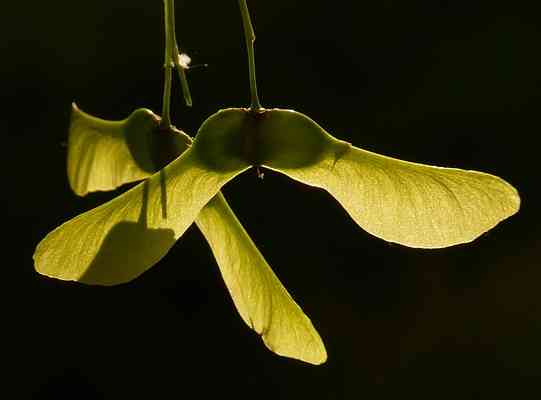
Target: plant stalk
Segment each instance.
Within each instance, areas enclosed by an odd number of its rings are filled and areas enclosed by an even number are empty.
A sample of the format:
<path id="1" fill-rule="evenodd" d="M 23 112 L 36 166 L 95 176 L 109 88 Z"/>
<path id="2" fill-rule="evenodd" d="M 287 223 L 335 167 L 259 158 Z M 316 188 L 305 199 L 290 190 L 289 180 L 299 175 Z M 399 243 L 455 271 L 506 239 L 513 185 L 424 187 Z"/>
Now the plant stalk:
<path id="1" fill-rule="evenodd" d="M 251 100 L 250 111 L 257 112 L 262 109 L 258 96 L 256 76 L 254 47 L 255 35 L 249 12 L 246 0 L 238 0 L 241 13 L 245 39 L 248 59 L 249 67 L 250 91 L 251 95 Z"/>
<path id="2" fill-rule="evenodd" d="M 192 100 L 189 86 L 187 78 L 185 71 L 186 67 L 180 64 L 180 52 L 175 38 L 175 44 L 173 50 L 173 62 L 177 70 L 182 89 L 183 97 L 184 95 L 185 104 L 190 107 L 192 106 Z"/>
<path id="3" fill-rule="evenodd" d="M 175 25 L 175 9 L 174 0 L 164 0 L 165 43 L 164 72 L 164 82 L 162 120 L 162 126 L 168 130 L 172 125 L 171 122 L 170 112 L 172 81 L 172 72 L 174 67 L 178 70 L 184 99 L 187 106 L 192 106 L 192 101 L 190 91 L 185 72 L 184 67 L 179 64 L 179 56 L 180 54 L 176 38 Z"/>
<path id="4" fill-rule="evenodd" d="M 172 10 L 171 6 L 172 0 L 164 0 L 164 13 L 165 35 L 164 67 L 164 84 L 163 91 L 162 114 L 162 119 L 161 123 L 163 128 L 167 129 L 171 128 L 170 106 L 172 83 L 172 75 L 173 63 L 171 62 L 172 56 L 172 46 L 173 42 L 171 38 L 171 30 L 169 26 Z"/>

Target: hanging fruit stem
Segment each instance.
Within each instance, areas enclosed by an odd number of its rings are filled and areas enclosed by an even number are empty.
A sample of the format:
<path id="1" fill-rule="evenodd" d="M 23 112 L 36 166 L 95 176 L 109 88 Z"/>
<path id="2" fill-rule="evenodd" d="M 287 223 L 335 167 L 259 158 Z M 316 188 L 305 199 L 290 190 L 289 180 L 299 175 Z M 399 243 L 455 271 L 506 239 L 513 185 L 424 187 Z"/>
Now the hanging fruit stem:
<path id="1" fill-rule="evenodd" d="M 259 112 L 262 108 L 258 96 L 256 76 L 254 47 L 255 35 L 246 0 L 239 0 L 239 5 L 241 13 L 245 39 L 248 59 L 251 100 L 250 110 L 253 112 Z"/>

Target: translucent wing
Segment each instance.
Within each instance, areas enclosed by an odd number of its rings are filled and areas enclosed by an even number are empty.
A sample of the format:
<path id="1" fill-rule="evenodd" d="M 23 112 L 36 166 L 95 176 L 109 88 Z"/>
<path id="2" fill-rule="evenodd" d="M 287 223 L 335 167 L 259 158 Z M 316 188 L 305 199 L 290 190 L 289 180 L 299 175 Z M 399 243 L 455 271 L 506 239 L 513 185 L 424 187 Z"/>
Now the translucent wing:
<path id="1" fill-rule="evenodd" d="M 47 235 L 38 245 L 34 255 L 35 267 L 38 272 L 55 278 L 107 285 L 112 285 L 132 280 L 160 260 L 174 243 L 194 221 L 200 211 L 225 183 L 248 167 L 240 164 L 235 172 L 217 173 L 209 171 L 201 165 L 193 151 L 189 150 L 158 173 L 116 198 L 65 223 Z"/>
<path id="2" fill-rule="evenodd" d="M 250 328 L 260 334 L 266 346 L 277 354 L 315 364 L 323 363 L 326 359 L 326 351 L 321 339 L 309 319 L 291 297 L 275 275 L 220 193 L 218 193 L 200 212 L 195 222 L 209 243 L 229 292 L 240 315 Z M 93 163 L 79 165 L 82 170 L 73 170 L 69 176 L 89 178 L 76 180 L 85 184 L 78 194 L 83 195 L 90 191 L 112 189 L 125 183 L 146 177 L 186 150 L 188 137 L 181 135 L 178 139 L 166 136 L 166 132 L 156 132 L 154 128 L 145 130 L 135 129 L 136 135 L 159 135 L 160 142 L 153 146 L 128 147 L 127 139 L 129 124 L 97 119 L 74 108 L 70 136 L 80 137 L 91 136 L 97 145 L 86 150 L 93 153 L 106 152 L 108 157 L 102 158 L 95 154 Z M 123 221 L 115 226 L 90 265 L 82 273 L 71 265 L 72 259 L 65 259 L 66 250 L 57 252 L 57 256 L 48 263 L 47 274 L 56 278 L 77 280 L 96 284 L 115 284 L 133 279 L 165 254 L 174 242 L 174 232 L 169 229 L 146 229 L 149 199 L 149 184 L 143 184 L 140 194 L 142 203 L 138 223 Z M 81 228 L 79 224 L 74 225 L 55 241 L 50 241 L 46 248 L 55 248 L 62 239 Z M 149 246 L 156 247 L 156 256 L 145 261 L 147 256 L 139 253 Z M 146 170 L 138 165 L 137 159 L 148 160 Z M 94 179 L 94 174 L 102 174 L 101 180 Z M 119 266 L 132 264 L 128 271 Z M 98 188 L 95 182 L 108 182 Z M 81 142 L 81 153 L 85 150 L 85 144 Z M 146 138 L 147 143 L 153 143 L 152 138 Z M 157 154 L 161 154 L 161 158 L 154 162 Z M 43 258 L 36 253 L 36 261 Z M 118 248 L 127 253 L 120 255 Z M 112 148 L 110 139 L 115 136 Z M 72 242 L 63 246 L 73 246 Z M 73 154 L 71 147 L 68 154 Z M 137 171 L 136 175 L 129 171 Z"/>
<path id="3" fill-rule="evenodd" d="M 346 210 L 357 223 L 368 232 L 387 241 L 418 248 L 440 248 L 471 241 L 518 211 L 520 204 L 520 198 L 515 188 L 502 179 L 486 173 L 450 168 L 444 168 L 403 161 L 366 151 L 334 138 L 313 121 L 300 113 L 289 114 L 288 119 L 302 119 L 295 124 L 308 132 L 303 133 L 325 138 L 320 141 L 326 143 L 316 163 L 298 168 L 290 168 L 271 161 L 267 165 L 301 182 L 327 190 Z"/>
<path id="4" fill-rule="evenodd" d="M 112 190 L 123 184 L 143 179 L 149 176 L 166 165 L 187 148 L 190 138 L 178 131 L 178 135 L 171 132 L 159 131 L 160 118 L 149 110 L 143 109 L 136 110 L 126 119 L 119 121 L 109 121 L 94 117 L 80 110 L 77 106 L 73 103 L 68 140 L 68 158 L 67 165 L 69 182 L 74 192 L 81 196 L 85 195 L 89 192 Z"/>
<path id="5" fill-rule="evenodd" d="M 280 355 L 295 358 L 314 364 L 324 363 L 327 357 L 325 349 L 320 337 L 309 319 L 288 293 L 271 269 L 229 207 L 222 195 L 218 194 L 200 213 L 196 222 L 207 240 L 219 265 L 222 276 L 238 311 L 247 325 L 260 334 L 266 346 L 272 351 Z"/>

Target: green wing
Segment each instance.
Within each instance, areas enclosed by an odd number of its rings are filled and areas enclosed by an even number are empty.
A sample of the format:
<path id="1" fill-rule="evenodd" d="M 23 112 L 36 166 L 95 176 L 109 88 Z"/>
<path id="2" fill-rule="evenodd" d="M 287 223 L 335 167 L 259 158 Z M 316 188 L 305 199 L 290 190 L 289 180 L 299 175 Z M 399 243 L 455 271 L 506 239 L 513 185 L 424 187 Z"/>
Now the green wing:
<path id="1" fill-rule="evenodd" d="M 346 210 L 356 223 L 368 232 L 387 241 L 418 248 L 438 248 L 470 242 L 519 210 L 520 198 L 515 188 L 502 179 L 486 173 L 450 168 L 444 168 L 403 161 L 366 151 L 334 138 L 313 121 L 300 113 L 289 114 L 288 120 L 299 119 L 296 125 L 309 132 L 298 133 L 322 138 L 320 142 L 326 144 L 317 161 L 308 167 L 288 168 L 271 161 L 266 165 L 301 182 L 327 190 Z M 298 132 L 288 132 L 292 136 Z"/>
<path id="2" fill-rule="evenodd" d="M 291 297 L 275 275 L 220 193 L 200 210 L 195 221 L 211 248 L 229 292 L 240 315 L 250 328 L 260 334 L 266 346 L 277 354 L 315 364 L 323 363 L 326 359 L 326 351 L 320 337 L 309 319 Z M 82 281 L 91 284 L 116 284 L 131 280 L 155 263 L 165 254 L 175 241 L 175 231 L 169 227 L 148 229 L 149 203 L 158 204 L 163 213 L 162 195 L 164 172 L 159 175 L 160 199 L 157 194 L 158 177 L 154 177 L 148 182 L 139 185 L 136 194 L 130 195 L 135 203 L 139 197 L 141 203 L 132 210 L 132 219 L 126 220 L 118 204 L 99 211 L 76 222 L 81 216 L 69 222 L 50 234 L 38 247 L 35 257 L 37 271 L 56 278 Z M 114 122 L 97 119 L 74 108 L 70 133 L 70 146 L 79 142 L 79 149 L 68 148 L 73 167 L 69 174 L 75 192 L 81 195 L 97 190 L 108 190 L 129 182 L 147 177 L 169 159 L 174 159 L 187 148 L 187 136 L 180 133 L 179 138 L 164 136 L 168 132 L 157 132 L 156 127 L 149 123 L 144 130 L 126 122 L 136 114 L 121 122 Z M 100 241 L 97 232 L 108 229 L 110 233 L 90 252 L 95 254 L 82 260 L 78 254 L 87 254 L 86 241 Z M 146 146 L 128 146 L 126 137 L 131 133 L 145 137 Z M 109 229 L 101 221 L 110 221 L 111 215 L 117 216 L 117 224 L 109 223 Z M 83 157 L 93 159 L 92 163 L 72 162 Z M 151 116 L 158 121 L 158 117 L 145 110 L 140 116 Z M 99 151 L 105 152 L 107 157 L 100 157 Z M 155 140 L 147 135 L 159 135 Z M 152 187 L 153 201 L 149 196 Z M 129 270 L 119 267 L 129 265 Z M 99 180 L 94 175 L 102 175 Z"/>
<path id="3" fill-rule="evenodd" d="M 218 263 L 222 276 L 237 309 L 246 324 L 260 334 L 266 346 L 272 351 L 280 355 L 295 358 L 314 364 L 324 363 L 327 357 L 325 348 L 320 337 L 309 319 L 295 302 L 273 272 L 229 207 L 220 192 L 199 214 L 196 223 L 206 238 Z"/>
<path id="4" fill-rule="evenodd" d="M 148 109 L 139 109 L 135 111 L 126 119 L 119 121 L 109 121 L 94 117 L 80 110 L 77 106 L 73 103 L 68 140 L 68 153 L 67 168 L 70 185 L 76 194 L 83 196 L 90 192 L 112 190 L 124 184 L 146 178 L 166 165 L 186 149 L 191 141 L 188 136 L 179 131 L 159 131 L 160 118 Z"/>
<path id="5" fill-rule="evenodd" d="M 188 150 L 161 171 L 118 197 L 65 223 L 50 233 L 38 244 L 34 257 L 36 270 L 45 275 L 66 280 L 77 280 L 83 282 L 106 285 L 113 285 L 134 279 L 161 259 L 175 242 L 194 221 L 200 211 L 225 183 L 248 167 L 240 165 L 236 171 L 220 174 L 209 171 L 201 166 L 193 151 Z"/>

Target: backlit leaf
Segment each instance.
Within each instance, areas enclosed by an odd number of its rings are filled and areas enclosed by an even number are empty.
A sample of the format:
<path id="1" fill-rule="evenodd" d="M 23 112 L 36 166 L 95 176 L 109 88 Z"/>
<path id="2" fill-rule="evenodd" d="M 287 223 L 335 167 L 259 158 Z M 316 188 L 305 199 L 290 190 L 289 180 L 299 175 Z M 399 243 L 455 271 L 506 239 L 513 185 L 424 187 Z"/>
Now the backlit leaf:
<path id="1" fill-rule="evenodd" d="M 481 172 L 431 166 L 408 162 L 366 151 L 332 137 L 313 121 L 302 114 L 283 111 L 288 113 L 286 121 L 307 131 L 301 134 L 327 137 L 327 144 L 318 161 L 312 165 L 298 168 L 278 167 L 271 162 L 267 163 L 269 167 L 281 172 L 301 182 L 327 190 L 346 210 L 353 219 L 366 231 L 387 241 L 418 248 L 438 248 L 470 242 L 519 210 L 520 198 L 515 188 L 501 178 Z M 298 133 L 291 130 L 290 135 L 294 136 Z M 291 121 L 301 119 L 302 123 Z"/>
<path id="2" fill-rule="evenodd" d="M 202 207 L 214 196 L 225 183 L 248 167 L 239 164 L 238 170 L 227 173 L 220 173 L 211 172 L 201 166 L 193 151 L 188 150 L 168 166 L 145 181 L 112 200 L 65 223 L 47 235 L 39 244 L 34 255 L 36 270 L 45 275 L 66 280 L 76 280 L 95 284 L 110 285 L 132 280 L 160 260 L 175 242 L 194 221 Z"/>
<path id="3" fill-rule="evenodd" d="M 139 109 L 135 111 L 126 119 L 119 121 L 108 121 L 89 115 L 81 110 L 73 103 L 68 140 L 68 160 L 67 165 L 69 182 L 75 193 L 82 196 L 89 192 L 111 190 L 123 184 L 143 179 L 165 166 L 189 146 L 190 140 L 188 136 L 179 131 L 159 131 L 160 118 L 148 109 Z"/>
<path id="4" fill-rule="evenodd" d="M 248 326 L 260 334 L 266 346 L 272 351 L 280 355 L 295 358 L 314 364 L 320 364 L 325 362 L 327 355 L 322 341 L 309 319 L 291 297 L 271 269 L 229 207 L 222 195 L 218 194 L 200 213 L 196 222 L 208 241 L 219 265 L 222 276 L 239 313 Z"/>
<path id="5" fill-rule="evenodd" d="M 228 205 L 224 197 L 219 192 L 200 212 L 195 221 L 211 248 L 229 292 L 239 313 L 248 326 L 259 334 L 267 347 L 277 354 L 315 364 L 322 364 L 326 359 L 326 351 L 321 339 L 309 319 L 291 297 L 271 269 Z M 69 147 L 69 154 L 84 154 L 93 163 L 80 163 L 71 171 L 72 181 L 80 183 L 78 194 L 83 195 L 91 191 L 112 189 L 125 183 L 146 177 L 160 169 L 167 160 L 163 161 L 165 153 L 172 160 L 188 148 L 187 134 L 177 139 L 170 137 L 175 133 L 159 132 L 153 127 L 146 129 L 125 123 L 101 120 L 82 112 L 74 107 L 70 135 L 80 141 L 71 140 L 69 144 L 80 143 L 76 153 Z M 79 223 L 67 228 L 55 239 L 46 239 L 48 244 L 39 246 L 48 248 L 48 262 L 40 261 L 41 270 L 50 276 L 62 279 L 71 279 L 93 284 L 116 284 L 133 279 L 154 263 L 174 244 L 175 236 L 173 229 L 148 229 L 149 184 L 144 182 L 140 193 L 142 204 L 137 222 L 123 220 L 113 226 L 102 243 L 97 255 L 87 267 L 74 265 L 73 253 L 69 250 L 82 242 L 70 241 L 58 247 L 63 240 L 86 225 Z M 147 144 L 158 142 L 158 146 L 128 146 L 126 137 L 131 134 L 146 137 Z M 160 176 L 160 191 L 166 181 L 163 172 Z M 87 229 L 101 229 L 101 224 L 91 224 Z M 154 247 L 154 256 L 149 257 L 147 248 Z M 44 256 L 36 252 L 36 265 Z M 162 161 L 155 162 L 157 152 L 162 155 Z M 105 152 L 108 157 L 101 157 L 99 152 Z M 135 160 L 150 160 L 145 164 Z M 94 174 L 101 176 L 101 180 L 95 179 Z M 126 271 L 126 265 L 132 265 Z"/>

